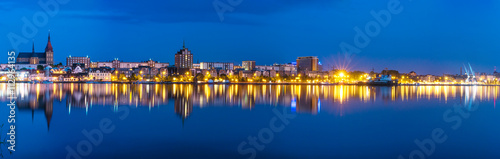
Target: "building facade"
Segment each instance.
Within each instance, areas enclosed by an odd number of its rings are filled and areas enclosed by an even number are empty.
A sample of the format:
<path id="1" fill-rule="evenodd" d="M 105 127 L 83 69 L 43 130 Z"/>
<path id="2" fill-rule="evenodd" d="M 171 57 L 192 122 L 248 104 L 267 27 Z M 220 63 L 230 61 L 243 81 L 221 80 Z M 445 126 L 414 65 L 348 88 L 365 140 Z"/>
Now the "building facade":
<path id="1" fill-rule="evenodd" d="M 73 66 L 73 64 L 84 64 L 85 68 L 89 68 L 91 65 L 90 59 L 87 55 L 87 57 L 74 57 L 70 56 L 66 58 L 66 66 Z"/>
<path id="2" fill-rule="evenodd" d="M 122 68 L 127 68 L 127 69 L 143 67 L 160 68 L 164 68 L 169 66 L 169 63 L 159 63 L 161 62 L 151 60 L 139 62 L 124 62 L 117 59 L 112 60 L 114 61 L 102 62 L 91 62 L 90 64 L 91 68 L 97 68 L 108 67 L 117 69 Z"/>
<path id="3" fill-rule="evenodd" d="M 245 70 L 249 71 L 247 70 L 251 70 L 255 69 L 256 64 L 255 61 L 242 61 L 242 66 Z"/>
<path id="4" fill-rule="evenodd" d="M 318 64 L 319 61 L 317 57 L 315 56 L 310 56 L 306 57 L 298 57 L 296 61 L 297 63 L 297 69 L 299 72 L 310 71 L 319 71 Z"/>
<path id="5" fill-rule="evenodd" d="M 111 81 L 111 72 L 102 70 L 94 70 L 89 72 L 89 78 L 90 80 L 103 81 Z"/>
<path id="6" fill-rule="evenodd" d="M 258 70 L 271 72 L 272 71 L 273 71 L 277 74 L 285 75 L 289 76 L 294 75 L 298 74 L 297 73 L 296 65 L 294 65 L 290 63 L 291 64 L 275 64 L 271 66 L 256 66 L 257 71 Z M 272 77 L 272 72 L 270 76 Z"/>
<path id="7" fill-rule="evenodd" d="M 191 51 L 187 50 L 189 49 L 185 47 L 185 44 L 183 44 L 183 49 L 182 49 L 175 54 L 175 65 L 177 68 L 184 69 L 189 69 L 193 68 L 193 54 L 191 54 Z"/>
<path id="8" fill-rule="evenodd" d="M 201 62 L 200 65 L 200 69 L 214 69 L 229 70 L 233 70 L 234 64 L 232 63 L 213 62 Z"/>

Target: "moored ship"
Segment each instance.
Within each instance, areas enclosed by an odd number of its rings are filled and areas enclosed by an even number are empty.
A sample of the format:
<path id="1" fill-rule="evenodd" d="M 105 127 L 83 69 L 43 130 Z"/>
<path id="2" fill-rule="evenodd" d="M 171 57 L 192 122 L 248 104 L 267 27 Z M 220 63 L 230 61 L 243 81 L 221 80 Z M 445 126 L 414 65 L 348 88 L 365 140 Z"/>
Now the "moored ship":
<path id="1" fill-rule="evenodd" d="M 398 80 L 393 80 L 391 75 L 381 75 L 381 76 L 371 80 L 367 83 L 368 85 L 385 86 L 389 86 L 398 85 Z"/>

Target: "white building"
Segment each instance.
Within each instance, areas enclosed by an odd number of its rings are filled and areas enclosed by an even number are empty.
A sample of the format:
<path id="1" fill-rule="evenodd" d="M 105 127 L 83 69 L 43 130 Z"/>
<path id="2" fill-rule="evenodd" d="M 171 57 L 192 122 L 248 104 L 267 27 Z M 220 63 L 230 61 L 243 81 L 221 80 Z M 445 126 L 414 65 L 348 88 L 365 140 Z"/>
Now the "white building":
<path id="1" fill-rule="evenodd" d="M 91 64 L 91 68 L 100 68 L 104 67 L 117 68 L 137 68 L 141 66 L 148 66 L 152 68 L 164 68 L 169 66 L 169 63 L 159 63 L 161 62 L 151 60 L 139 62 L 126 62 L 120 61 L 117 59 L 114 60 L 109 62 L 92 62 Z"/>
<path id="2" fill-rule="evenodd" d="M 216 69 L 229 70 L 233 70 L 234 64 L 232 63 L 215 62 L 214 62 L 201 62 L 200 65 L 200 69 Z"/>
<path id="3" fill-rule="evenodd" d="M 89 78 L 90 80 L 103 81 L 111 81 L 111 72 L 97 70 L 95 71 L 90 71 L 89 74 Z"/>

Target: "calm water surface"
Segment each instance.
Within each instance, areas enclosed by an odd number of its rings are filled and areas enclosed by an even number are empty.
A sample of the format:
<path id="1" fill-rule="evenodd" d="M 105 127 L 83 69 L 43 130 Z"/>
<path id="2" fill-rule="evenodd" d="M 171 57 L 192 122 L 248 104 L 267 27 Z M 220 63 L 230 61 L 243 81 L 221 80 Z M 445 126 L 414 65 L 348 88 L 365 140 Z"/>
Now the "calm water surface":
<path id="1" fill-rule="evenodd" d="M 21 84 L 17 85 L 18 109 L 16 116 L 17 133 L 15 158 L 63 158 L 77 154 L 83 158 L 247 158 L 254 152 L 257 158 L 395 158 L 401 155 L 406 158 L 419 153 L 427 158 L 500 158 L 500 110 L 495 109 L 498 102 L 500 87 L 490 86 L 408 86 L 386 87 L 355 86 L 256 85 L 140 85 L 118 84 Z M 5 84 L 0 84 L 2 104 L 1 110 L 4 115 L 8 113 Z M 435 130 L 439 130 L 447 140 L 440 143 L 431 140 Z M 424 152 L 415 141 L 421 142 L 430 141 L 434 142 L 423 147 L 433 151 Z M 103 140 L 90 140 L 84 132 L 94 132 L 92 137 Z M 2 144 L 2 155 L 7 158 L 11 156 Z M 258 146 L 250 144 L 249 138 L 257 137 Z M 295 118 L 278 118 L 283 114 L 288 114 Z M 270 131 L 272 126 L 281 128 L 278 132 Z M 111 129 L 101 130 L 103 122 Z M 103 135 L 94 135 L 97 130 Z M 7 132 L 3 127 L 2 136 Z M 265 141 L 259 140 L 259 134 Z M 6 118 L 0 122 L 6 123 Z"/>

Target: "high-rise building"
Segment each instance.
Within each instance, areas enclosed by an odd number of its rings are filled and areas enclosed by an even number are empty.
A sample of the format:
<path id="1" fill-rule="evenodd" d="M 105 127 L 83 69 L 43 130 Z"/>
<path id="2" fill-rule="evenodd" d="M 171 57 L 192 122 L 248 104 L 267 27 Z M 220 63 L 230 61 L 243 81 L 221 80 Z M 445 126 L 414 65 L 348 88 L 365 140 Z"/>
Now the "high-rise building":
<path id="1" fill-rule="evenodd" d="M 310 56 L 306 57 L 298 57 L 296 61 L 297 61 L 297 69 L 299 72 L 308 71 L 317 71 L 319 70 L 318 65 L 318 60 L 317 56 Z"/>
<path id="2" fill-rule="evenodd" d="M 251 70 L 255 69 L 256 64 L 255 61 L 242 61 L 242 67 L 246 70 Z"/>
<path id="3" fill-rule="evenodd" d="M 34 43 L 33 44 L 32 52 L 20 52 L 16 60 L 16 64 L 54 64 L 54 55 L 53 50 L 50 39 L 50 31 L 48 37 L 48 42 L 45 49 L 45 52 L 35 52 Z"/>
<path id="4" fill-rule="evenodd" d="M 193 54 L 191 54 L 191 51 L 187 50 L 189 49 L 185 47 L 185 43 L 183 43 L 183 49 L 182 49 L 175 54 L 175 67 L 183 69 L 188 69 L 193 68 Z"/>

